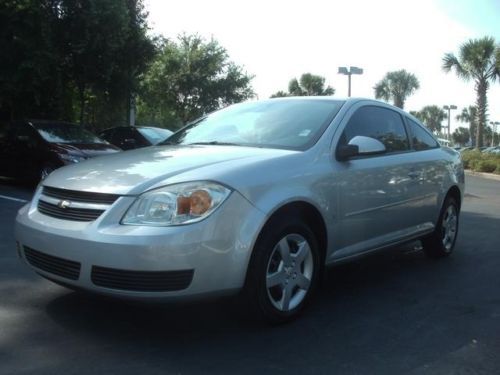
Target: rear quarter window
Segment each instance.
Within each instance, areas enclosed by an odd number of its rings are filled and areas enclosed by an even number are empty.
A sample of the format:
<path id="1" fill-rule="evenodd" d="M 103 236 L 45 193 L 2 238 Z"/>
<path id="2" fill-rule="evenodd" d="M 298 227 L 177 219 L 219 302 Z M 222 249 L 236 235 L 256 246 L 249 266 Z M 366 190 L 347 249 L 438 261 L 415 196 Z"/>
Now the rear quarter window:
<path id="1" fill-rule="evenodd" d="M 435 138 L 422 126 L 411 119 L 407 118 L 407 121 L 410 129 L 410 133 L 412 141 L 412 146 L 414 150 L 418 151 L 436 148 L 438 148 L 439 144 Z"/>

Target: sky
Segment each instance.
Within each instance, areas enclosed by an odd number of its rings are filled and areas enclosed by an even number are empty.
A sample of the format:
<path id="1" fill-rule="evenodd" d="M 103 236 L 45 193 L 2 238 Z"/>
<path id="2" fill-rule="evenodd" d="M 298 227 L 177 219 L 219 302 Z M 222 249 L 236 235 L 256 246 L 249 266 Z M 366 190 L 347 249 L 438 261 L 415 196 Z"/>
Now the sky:
<path id="1" fill-rule="evenodd" d="M 462 108 L 475 103 L 474 83 L 461 81 L 454 73 L 444 73 L 441 68 L 443 55 L 448 52 L 457 53 L 461 44 L 470 39 L 492 35 L 500 44 L 500 0 L 325 0 L 254 0 L 250 1 L 202 0 L 145 0 L 152 33 L 174 40 L 181 33 L 196 33 L 208 39 L 213 37 L 227 50 L 231 60 L 244 67 L 245 71 L 254 76 L 252 86 L 258 97 L 263 100 L 278 90 L 287 90 L 289 80 L 308 72 L 326 77 L 326 83 L 336 89 L 335 97 L 347 97 L 347 76 L 337 74 L 339 66 L 355 66 L 363 68 L 365 74 L 352 77 L 352 96 L 374 98 L 373 86 L 389 71 L 404 69 L 416 75 L 420 82 L 420 89 L 406 101 L 405 110 L 419 110 L 426 105 L 455 105 L 459 108 L 451 115 L 451 130 L 461 125 L 454 117 Z M 497 79 L 488 92 L 489 110 L 489 121 L 500 121 L 500 83 Z"/>

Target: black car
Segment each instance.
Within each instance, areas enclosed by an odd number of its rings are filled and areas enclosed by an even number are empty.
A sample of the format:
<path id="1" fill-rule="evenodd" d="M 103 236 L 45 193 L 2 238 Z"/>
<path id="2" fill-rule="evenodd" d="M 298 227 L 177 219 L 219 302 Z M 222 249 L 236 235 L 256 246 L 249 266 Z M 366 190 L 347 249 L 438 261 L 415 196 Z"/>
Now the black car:
<path id="1" fill-rule="evenodd" d="M 0 136 L 0 176 L 11 177 L 29 181 L 37 181 L 44 178 L 55 169 L 67 164 L 76 163 L 92 157 L 120 151 L 121 150 L 79 126 L 71 123 L 56 121 L 29 120 L 11 123 Z"/>
<path id="2" fill-rule="evenodd" d="M 155 127 L 131 126 L 121 126 L 107 129 L 98 134 L 99 136 L 114 145 L 124 150 L 150 146 L 155 145 L 163 141 L 173 134 L 173 132 L 169 130 Z"/>

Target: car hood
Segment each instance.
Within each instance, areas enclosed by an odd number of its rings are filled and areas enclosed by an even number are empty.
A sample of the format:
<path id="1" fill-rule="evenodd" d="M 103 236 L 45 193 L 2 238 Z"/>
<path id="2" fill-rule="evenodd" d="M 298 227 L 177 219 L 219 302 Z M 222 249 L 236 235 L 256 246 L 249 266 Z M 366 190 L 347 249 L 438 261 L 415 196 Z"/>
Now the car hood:
<path id="1" fill-rule="evenodd" d="M 232 169 L 246 165 L 297 153 L 297 151 L 248 147 L 211 145 L 192 145 L 188 146 L 155 146 L 123 152 L 113 154 L 70 165 L 56 170 L 44 181 L 43 185 L 72 190 L 87 191 L 125 195 L 135 195 L 162 184 L 166 179 L 178 180 L 179 176 L 183 174 L 189 176 L 187 180 L 202 179 L 217 179 L 217 173 L 223 174 L 228 167 Z M 196 173 L 198 169 L 203 170 L 210 169 L 210 174 L 204 173 Z"/>
<path id="2" fill-rule="evenodd" d="M 110 144 L 102 143 L 84 143 L 86 144 L 78 143 L 56 143 L 57 148 L 71 154 L 82 156 L 89 158 L 104 155 L 121 151 L 119 148 L 114 146 Z"/>

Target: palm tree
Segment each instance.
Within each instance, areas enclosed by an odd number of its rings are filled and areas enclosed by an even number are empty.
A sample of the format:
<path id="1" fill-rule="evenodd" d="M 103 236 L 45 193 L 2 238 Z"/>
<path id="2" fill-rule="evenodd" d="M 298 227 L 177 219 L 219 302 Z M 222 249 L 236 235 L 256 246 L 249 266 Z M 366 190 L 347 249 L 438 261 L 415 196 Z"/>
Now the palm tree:
<path id="1" fill-rule="evenodd" d="M 335 89 L 328 85 L 325 89 L 325 78 L 321 76 L 309 73 L 305 73 L 301 75 L 299 80 L 293 78 L 289 83 L 288 89 L 288 93 L 283 91 L 279 91 L 272 95 L 271 94 L 271 98 L 289 96 L 329 96 L 334 95 Z"/>
<path id="2" fill-rule="evenodd" d="M 394 105 L 400 108 L 404 108 L 405 101 L 409 96 L 413 94 L 415 90 L 419 89 L 420 85 L 418 79 L 414 74 L 410 73 L 403 69 L 398 71 L 388 72 L 381 81 L 376 84 L 374 88 L 375 92 L 375 97 L 378 99 L 382 99 L 388 101 L 392 100 Z"/>
<path id="3" fill-rule="evenodd" d="M 495 82 L 496 78 L 500 76 L 500 62 L 498 61 L 500 56 L 500 48 L 496 44 L 494 38 L 490 37 L 485 37 L 480 39 L 471 39 L 460 46 L 458 57 L 451 53 L 444 54 L 443 63 L 443 71 L 448 72 L 454 70 L 458 77 L 466 81 L 474 80 L 475 84 L 477 115 L 476 147 L 483 147 L 483 131 L 486 125 L 487 97 L 487 93 L 490 81 Z"/>
<path id="4" fill-rule="evenodd" d="M 470 107 L 463 108 L 462 112 L 458 115 L 456 116 L 456 120 L 461 122 L 468 123 L 469 125 L 469 132 L 471 139 L 471 145 L 474 146 L 475 142 L 474 138 L 476 134 L 477 128 L 476 124 L 477 120 L 477 107 L 475 106 L 468 106 Z"/>
<path id="5" fill-rule="evenodd" d="M 424 107 L 419 111 L 415 112 L 409 112 L 416 117 L 426 125 L 428 129 L 434 133 L 441 133 L 441 125 L 442 121 L 446 119 L 447 115 L 445 111 L 440 107 L 436 105 L 428 105 Z"/>

